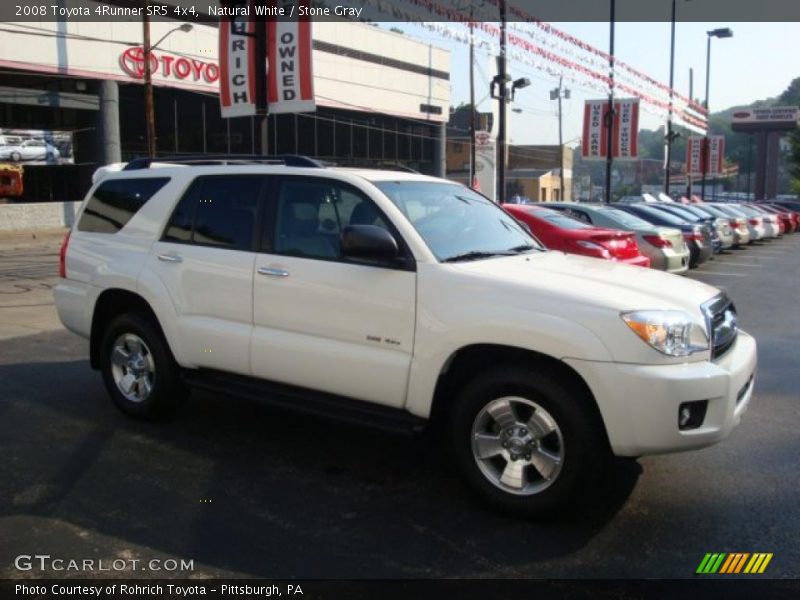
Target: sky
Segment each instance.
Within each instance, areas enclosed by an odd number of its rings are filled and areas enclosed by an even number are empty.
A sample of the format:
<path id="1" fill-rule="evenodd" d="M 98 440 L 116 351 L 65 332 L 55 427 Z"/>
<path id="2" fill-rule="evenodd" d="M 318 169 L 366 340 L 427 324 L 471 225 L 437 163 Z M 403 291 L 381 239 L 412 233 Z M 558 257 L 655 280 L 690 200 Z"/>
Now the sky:
<path id="1" fill-rule="evenodd" d="M 728 39 L 712 39 L 709 101 L 712 112 L 781 94 L 795 77 L 800 77 L 800 23 L 680 23 L 676 24 L 675 90 L 689 96 L 689 68 L 694 70 L 694 97 L 702 100 L 705 95 L 706 31 L 729 26 L 735 35 Z M 526 65 L 510 62 L 509 71 L 513 77 L 528 77 L 533 85 L 518 92 L 513 108 L 521 109 L 521 113 L 509 112 L 509 130 L 513 142 L 523 144 L 550 144 L 558 142 L 557 102 L 549 100 L 549 91 L 558 85 L 557 79 Z M 666 84 L 669 80 L 670 48 L 670 22 L 644 23 L 616 23 L 615 54 L 618 59 Z M 409 34 L 451 50 L 451 68 L 452 102 L 454 106 L 469 99 L 467 71 L 469 62 L 468 46 L 442 37 L 411 25 L 394 23 Z M 596 93 L 574 90 L 571 99 L 563 102 L 563 141 L 575 140 L 581 133 L 582 107 L 585 99 L 599 97 Z M 552 23 L 557 27 L 607 52 L 609 48 L 609 24 L 594 23 Z M 476 57 L 476 101 L 488 96 L 488 81 L 493 76 L 494 60 L 485 55 Z M 641 128 L 654 129 L 664 123 L 658 118 L 642 111 Z M 478 109 L 490 111 L 490 99 L 485 99 Z"/>

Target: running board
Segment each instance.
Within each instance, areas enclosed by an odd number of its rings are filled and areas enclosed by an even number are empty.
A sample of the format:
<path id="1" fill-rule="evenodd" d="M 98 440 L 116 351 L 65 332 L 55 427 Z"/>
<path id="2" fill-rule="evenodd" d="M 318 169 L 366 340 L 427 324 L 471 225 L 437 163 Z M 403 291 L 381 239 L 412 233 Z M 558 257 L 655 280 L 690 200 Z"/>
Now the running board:
<path id="1" fill-rule="evenodd" d="M 356 425 L 397 433 L 416 435 L 424 431 L 428 421 L 403 410 L 308 389 L 214 370 L 201 369 L 183 371 L 182 378 L 188 386 L 219 394 L 237 396 L 268 404 L 280 409 L 334 419 Z"/>

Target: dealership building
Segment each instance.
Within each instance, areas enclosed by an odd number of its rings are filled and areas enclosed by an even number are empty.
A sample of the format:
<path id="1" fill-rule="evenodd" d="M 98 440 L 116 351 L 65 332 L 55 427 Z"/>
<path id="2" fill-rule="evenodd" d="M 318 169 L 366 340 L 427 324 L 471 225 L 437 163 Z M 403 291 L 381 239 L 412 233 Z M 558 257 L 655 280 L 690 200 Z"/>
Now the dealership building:
<path id="1" fill-rule="evenodd" d="M 181 28 L 181 21 L 153 21 L 151 28 L 156 140 L 158 155 L 198 153 L 259 154 L 264 140 L 269 154 L 302 154 L 341 164 L 376 166 L 400 163 L 424 173 L 444 175 L 445 126 L 450 110 L 450 52 L 399 33 L 362 23 L 346 22 L 315 23 L 313 29 L 314 90 L 317 110 L 312 113 L 270 115 L 264 132 L 260 117 L 221 118 L 219 105 L 218 28 L 213 24 L 196 24 Z M 145 155 L 147 151 L 143 77 L 142 23 L 134 20 L 113 22 L 45 22 L 5 23 L 0 39 L 0 152 L 5 130 L 43 131 L 43 137 L 67 131 L 71 147 L 50 164 L 25 164 L 25 201 L 70 200 L 82 197 L 97 166 Z"/>

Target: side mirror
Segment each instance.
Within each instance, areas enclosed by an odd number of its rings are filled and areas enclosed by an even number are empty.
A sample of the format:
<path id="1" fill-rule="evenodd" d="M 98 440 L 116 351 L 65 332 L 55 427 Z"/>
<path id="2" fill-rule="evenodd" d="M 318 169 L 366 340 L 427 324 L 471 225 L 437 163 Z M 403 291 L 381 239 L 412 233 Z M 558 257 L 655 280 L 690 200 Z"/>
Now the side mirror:
<path id="1" fill-rule="evenodd" d="M 397 258 L 399 254 L 399 247 L 396 240 L 392 234 L 384 228 L 373 225 L 349 225 L 344 227 L 340 237 L 340 244 L 342 255 L 346 257 L 360 259 L 384 260 Z"/>

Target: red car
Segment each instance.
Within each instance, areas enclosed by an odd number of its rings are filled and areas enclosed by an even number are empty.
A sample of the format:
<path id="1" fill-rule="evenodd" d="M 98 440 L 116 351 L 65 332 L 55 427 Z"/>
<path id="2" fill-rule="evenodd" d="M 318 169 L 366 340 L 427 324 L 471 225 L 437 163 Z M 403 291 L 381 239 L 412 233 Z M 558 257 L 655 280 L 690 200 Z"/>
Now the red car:
<path id="1" fill-rule="evenodd" d="M 784 223 L 785 233 L 791 233 L 797 231 L 800 227 L 800 216 L 786 208 L 770 204 L 761 203 L 754 205 L 764 210 L 771 212 L 780 216 Z"/>
<path id="2" fill-rule="evenodd" d="M 504 204 L 503 208 L 519 220 L 528 225 L 532 232 L 547 248 L 573 254 L 605 259 L 643 267 L 650 267 L 650 258 L 641 254 L 633 232 L 623 231 L 596 227 L 554 210 L 534 205 Z"/>

